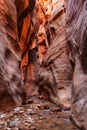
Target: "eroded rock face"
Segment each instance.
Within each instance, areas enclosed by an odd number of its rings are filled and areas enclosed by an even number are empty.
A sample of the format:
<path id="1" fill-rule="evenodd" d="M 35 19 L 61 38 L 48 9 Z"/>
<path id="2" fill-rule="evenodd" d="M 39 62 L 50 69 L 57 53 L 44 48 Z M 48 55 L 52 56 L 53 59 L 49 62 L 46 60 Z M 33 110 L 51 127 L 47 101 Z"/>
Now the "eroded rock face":
<path id="1" fill-rule="evenodd" d="M 26 96 L 23 83 L 21 77 L 19 69 L 19 62 L 21 59 L 21 52 L 20 48 L 18 44 L 17 21 L 17 16 L 16 7 L 14 1 L 10 0 L 1 0 L 0 3 L 0 110 L 8 110 L 12 107 L 14 106 L 21 105 L 25 100 L 25 96 Z"/>
<path id="2" fill-rule="evenodd" d="M 46 24 L 45 29 L 46 27 L 46 31 L 49 31 L 50 37 L 50 42 L 48 50 L 42 62 L 42 66 L 39 73 L 40 78 L 39 80 L 40 84 L 39 90 L 41 97 L 44 95 L 46 96 L 43 96 L 48 98 L 55 103 L 59 105 L 63 108 L 66 109 L 70 108 L 71 91 L 71 87 L 72 75 L 73 71 L 70 63 L 69 56 L 70 52 L 69 48 L 67 44 L 66 36 L 65 23 L 65 1 L 63 0 L 62 1 L 56 0 L 58 1 L 53 1 L 53 5 L 55 5 L 52 10 L 51 15 L 51 17 Z"/>
<path id="3" fill-rule="evenodd" d="M 39 19 L 37 11 L 38 13 L 38 2 L 37 4 L 36 0 L 26 0 L 23 2 L 20 0 L 20 2 L 16 1 L 18 3 L 16 3 L 18 14 L 18 27 L 19 41 L 22 52 L 22 58 L 20 66 L 22 77 L 23 80 L 25 85 L 27 96 L 31 96 L 37 94 L 37 90 L 38 88 L 37 89 L 38 77 L 38 66 L 39 68 L 38 56 L 37 51 L 38 53 L 38 47 L 37 34 L 39 26 Z"/>
<path id="4" fill-rule="evenodd" d="M 72 90 L 72 115 L 73 119 L 77 125 L 83 129 L 87 130 L 87 1 L 85 0 L 68 0 L 67 3 L 67 8 L 66 6 L 67 12 L 67 36 L 69 43 L 69 45 L 71 49 L 74 61 L 75 66 L 74 67 L 73 81 Z"/>
<path id="5" fill-rule="evenodd" d="M 39 7 L 38 12 L 40 19 L 40 24 L 38 32 L 38 43 L 39 47 L 38 45 L 39 60 L 40 65 L 41 65 L 44 57 L 48 49 L 49 46 L 48 43 L 49 45 L 46 32 L 45 24 L 48 20 L 46 12 L 46 3 L 45 5 L 46 1 L 42 0 L 44 1 L 40 0 L 39 1 Z"/>

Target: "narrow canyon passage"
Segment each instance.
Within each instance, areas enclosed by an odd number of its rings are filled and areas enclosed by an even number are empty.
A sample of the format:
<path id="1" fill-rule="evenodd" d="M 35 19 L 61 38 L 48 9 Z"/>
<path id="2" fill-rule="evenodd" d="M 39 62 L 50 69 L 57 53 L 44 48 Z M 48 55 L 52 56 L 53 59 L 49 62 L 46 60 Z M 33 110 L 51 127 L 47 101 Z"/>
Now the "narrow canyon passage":
<path id="1" fill-rule="evenodd" d="M 87 52 L 86 54 L 87 48 L 87 6 L 87 0 L 23 0 L 1 0 L 0 3 L 0 129 L 3 130 L 52 130 L 87 130 L 87 77 L 87 60 Z"/>
<path id="2" fill-rule="evenodd" d="M 68 111 L 62 109 L 56 105 L 48 101 L 39 99 L 38 98 L 37 96 L 33 96 L 33 97 L 28 99 L 26 104 L 19 107 L 13 108 L 15 109 L 10 110 L 10 112 L 6 112 L 2 113 L 0 111 L 0 129 L 3 130 L 79 130 L 70 119 L 71 113 L 68 109 Z"/>

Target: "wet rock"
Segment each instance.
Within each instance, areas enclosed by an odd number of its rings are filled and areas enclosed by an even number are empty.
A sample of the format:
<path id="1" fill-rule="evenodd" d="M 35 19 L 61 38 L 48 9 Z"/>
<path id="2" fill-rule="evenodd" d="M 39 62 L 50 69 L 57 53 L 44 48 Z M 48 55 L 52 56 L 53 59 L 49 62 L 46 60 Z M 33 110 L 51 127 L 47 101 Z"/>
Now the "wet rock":
<path id="1" fill-rule="evenodd" d="M 34 127 L 30 127 L 30 130 L 38 130 Z"/>
<path id="2" fill-rule="evenodd" d="M 37 107 L 41 109 L 49 109 L 49 104 L 39 104 Z"/>
<path id="3" fill-rule="evenodd" d="M 66 129 L 73 130 L 78 130 L 72 123 L 70 119 L 70 112 L 66 111 L 62 112 L 57 111 L 50 111 L 54 108 L 55 109 L 58 107 L 54 105 L 56 104 L 53 104 L 47 101 L 42 101 L 44 100 L 37 99 L 38 101 L 37 105 L 36 103 L 29 104 L 23 105 L 25 106 L 18 107 L 9 112 L 5 113 L 0 113 L 1 118 L 0 121 L 1 122 L 0 127 L 1 130 L 31 130 L 29 129 L 43 130 L 41 129 L 46 130 L 46 129 L 49 130 L 51 129 L 56 130 L 68 130 Z M 38 104 L 43 104 L 44 107 L 45 105 L 49 106 L 49 110 L 48 108 L 42 109 L 35 109 L 35 108 L 40 105 Z M 32 113 L 34 111 L 36 113 L 32 114 L 28 114 L 27 112 Z M 52 114 L 50 113 L 52 112 Z"/>
<path id="4" fill-rule="evenodd" d="M 2 120 L 0 120 L 0 126 L 1 128 L 6 125 L 6 122 Z"/>
<path id="5" fill-rule="evenodd" d="M 33 103 L 34 100 L 32 99 L 28 99 L 27 102 L 29 104 Z"/>
<path id="6" fill-rule="evenodd" d="M 57 112 L 61 112 L 62 110 L 58 107 L 54 107 L 50 109 L 52 110 L 50 111 Z"/>
<path id="7" fill-rule="evenodd" d="M 11 130 L 11 128 L 6 128 L 6 130 Z"/>
<path id="8" fill-rule="evenodd" d="M 9 127 L 13 127 L 18 126 L 19 123 L 20 125 L 20 122 L 18 118 L 17 118 L 14 120 L 10 121 L 9 126 Z"/>
<path id="9" fill-rule="evenodd" d="M 34 118 L 28 117 L 26 121 L 30 123 L 33 123 L 34 122 Z"/>
<path id="10" fill-rule="evenodd" d="M 19 130 L 30 130 L 29 126 L 26 126 L 21 124 L 20 126 L 19 124 Z"/>
<path id="11" fill-rule="evenodd" d="M 2 114 L 0 114 L 0 119 L 7 117 L 6 116 L 6 114 L 4 113 Z"/>
<path id="12" fill-rule="evenodd" d="M 46 119 L 46 117 L 42 117 L 44 116 L 38 118 L 41 120 Z"/>
<path id="13" fill-rule="evenodd" d="M 36 114 L 35 111 L 34 111 L 31 109 L 27 109 L 27 114 L 33 115 Z"/>

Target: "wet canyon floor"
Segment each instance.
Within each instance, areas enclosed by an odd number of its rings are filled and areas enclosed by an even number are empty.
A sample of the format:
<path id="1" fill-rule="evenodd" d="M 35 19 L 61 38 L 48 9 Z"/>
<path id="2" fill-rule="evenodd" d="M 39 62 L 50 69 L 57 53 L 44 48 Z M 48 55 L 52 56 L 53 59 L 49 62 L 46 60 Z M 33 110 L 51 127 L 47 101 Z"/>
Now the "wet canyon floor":
<path id="1" fill-rule="evenodd" d="M 18 107 L 15 108 L 9 112 L 3 112 L 5 113 L 0 112 L 0 130 L 79 130 L 73 123 L 70 119 L 71 112 L 69 110 L 65 111 L 61 109 L 56 105 L 48 101 L 39 99 L 35 97 L 31 97 L 33 98 L 28 98 L 27 103 L 25 105 Z"/>

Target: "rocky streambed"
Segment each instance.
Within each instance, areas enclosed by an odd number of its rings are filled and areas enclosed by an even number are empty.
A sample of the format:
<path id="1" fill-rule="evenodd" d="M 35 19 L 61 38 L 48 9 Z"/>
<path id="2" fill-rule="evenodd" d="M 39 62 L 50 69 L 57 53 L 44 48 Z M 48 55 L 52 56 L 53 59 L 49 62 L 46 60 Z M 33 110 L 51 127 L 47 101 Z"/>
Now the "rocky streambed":
<path id="1" fill-rule="evenodd" d="M 35 97 L 34 97 L 27 99 L 27 104 L 23 105 L 24 106 L 17 107 L 12 110 L 8 112 L 0 112 L 0 130 L 78 130 L 78 128 L 74 125 L 70 119 L 70 116 L 71 114 L 69 110 L 67 111 L 65 111 L 60 108 L 54 104 L 49 102 L 50 101 L 41 100 Z"/>

